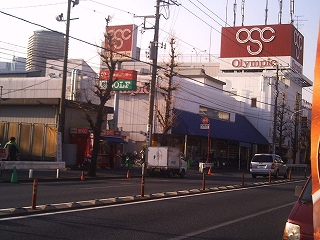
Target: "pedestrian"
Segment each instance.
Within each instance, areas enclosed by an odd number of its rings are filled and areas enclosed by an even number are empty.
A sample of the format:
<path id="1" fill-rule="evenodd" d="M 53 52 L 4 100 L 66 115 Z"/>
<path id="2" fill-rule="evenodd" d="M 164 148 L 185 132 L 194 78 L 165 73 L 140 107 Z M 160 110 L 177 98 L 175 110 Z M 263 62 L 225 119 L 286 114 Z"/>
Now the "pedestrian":
<path id="1" fill-rule="evenodd" d="M 110 148 L 109 157 L 110 165 L 110 169 L 113 169 L 114 168 L 114 164 L 115 152 L 114 148 L 111 144 Z"/>
<path id="2" fill-rule="evenodd" d="M 10 161 L 16 161 L 19 154 L 19 148 L 15 141 L 16 140 L 15 137 L 10 137 L 9 141 L 5 144 L 5 148 L 9 149 L 8 150 L 8 155 L 7 160 Z"/>
<path id="3" fill-rule="evenodd" d="M 146 149 L 144 146 L 140 152 L 141 160 L 142 163 L 146 162 L 145 161 L 146 153 Z"/>

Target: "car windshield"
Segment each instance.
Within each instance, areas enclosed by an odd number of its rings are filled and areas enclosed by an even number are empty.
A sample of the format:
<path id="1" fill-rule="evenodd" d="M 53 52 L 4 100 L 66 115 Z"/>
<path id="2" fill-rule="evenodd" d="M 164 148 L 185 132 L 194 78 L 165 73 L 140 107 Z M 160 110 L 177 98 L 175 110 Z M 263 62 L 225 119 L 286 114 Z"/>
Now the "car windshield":
<path id="1" fill-rule="evenodd" d="M 303 202 L 312 202 L 312 186 L 311 181 L 312 183 L 311 178 L 309 181 L 308 179 L 307 185 L 305 187 L 303 192 L 302 193 L 300 200 Z"/>
<path id="2" fill-rule="evenodd" d="M 252 160 L 252 162 L 273 162 L 273 159 L 271 155 L 256 155 L 258 156 L 254 156 Z"/>

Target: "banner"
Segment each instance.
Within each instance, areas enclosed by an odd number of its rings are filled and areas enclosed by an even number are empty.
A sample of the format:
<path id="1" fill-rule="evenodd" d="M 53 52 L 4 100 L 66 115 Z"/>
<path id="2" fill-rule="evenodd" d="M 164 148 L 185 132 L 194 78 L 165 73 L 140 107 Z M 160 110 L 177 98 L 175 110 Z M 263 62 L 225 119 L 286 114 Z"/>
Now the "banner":
<path id="1" fill-rule="evenodd" d="M 316 93 L 320 93 L 320 27 L 318 30 L 318 37 L 316 59 L 315 70 L 314 75 L 313 96 L 312 107 L 311 140 L 311 164 L 312 186 L 313 211 L 314 238 L 315 239 L 320 240 L 320 95 Z"/>

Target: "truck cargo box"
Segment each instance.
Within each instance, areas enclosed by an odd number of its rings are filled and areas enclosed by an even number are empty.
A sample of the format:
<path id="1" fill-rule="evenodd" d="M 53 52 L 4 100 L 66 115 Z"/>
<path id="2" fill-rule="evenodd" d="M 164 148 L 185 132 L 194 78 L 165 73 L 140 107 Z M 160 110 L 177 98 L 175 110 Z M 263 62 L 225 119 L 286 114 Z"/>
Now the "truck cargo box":
<path id="1" fill-rule="evenodd" d="M 179 148 L 171 147 L 149 147 L 148 150 L 147 160 L 149 168 L 150 167 L 162 167 L 175 168 L 179 168 L 180 166 L 180 152 Z"/>

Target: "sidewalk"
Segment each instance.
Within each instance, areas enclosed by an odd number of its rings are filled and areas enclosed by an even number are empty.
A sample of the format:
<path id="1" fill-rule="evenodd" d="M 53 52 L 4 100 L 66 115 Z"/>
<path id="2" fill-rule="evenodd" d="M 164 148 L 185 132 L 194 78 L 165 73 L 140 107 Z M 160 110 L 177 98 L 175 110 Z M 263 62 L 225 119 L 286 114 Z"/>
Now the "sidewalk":
<path id="1" fill-rule="evenodd" d="M 83 173 L 85 180 L 95 179 L 96 180 L 100 179 L 117 178 L 127 178 L 128 169 L 124 167 L 122 168 L 108 169 L 98 168 L 96 171 L 96 177 L 91 177 L 87 176 L 87 170 L 82 171 L 80 168 L 72 169 L 74 168 L 68 168 L 59 171 L 59 178 L 57 178 L 57 170 L 33 170 L 32 177 L 33 178 L 29 178 L 29 170 L 16 170 L 16 178 L 18 182 L 30 182 L 34 180 L 34 179 L 38 179 L 38 181 L 57 181 L 80 180 Z M 0 182 L 11 182 L 13 173 L 13 170 L 2 170 L 2 174 L 0 176 Z M 141 168 L 134 167 L 129 170 L 129 174 L 130 178 L 141 177 L 142 173 L 141 172 Z"/>
<path id="2" fill-rule="evenodd" d="M 82 171 L 80 168 L 68 168 L 59 171 L 59 178 L 57 178 L 57 170 L 34 170 L 31 178 L 29 178 L 29 170 L 17 170 L 15 178 L 17 179 L 17 182 L 32 182 L 36 179 L 43 182 L 56 181 L 74 181 L 78 180 L 81 181 Z M 91 177 L 87 176 L 87 170 L 84 170 L 83 173 L 85 180 L 98 180 L 114 178 L 141 178 L 142 174 L 141 167 L 137 167 L 133 166 L 129 171 L 127 167 L 116 168 L 112 169 L 102 168 L 97 168 L 96 173 L 96 177 Z M 249 170 L 229 169 L 219 169 L 213 168 L 212 173 L 220 174 L 229 173 L 242 173 L 249 174 Z M 12 170 L 2 170 L 2 174 L 0 174 L 0 182 L 12 182 L 13 172 Z M 203 175 L 199 171 L 198 167 L 194 166 L 187 170 L 187 175 Z M 297 174 L 303 176 L 305 171 L 300 170 L 296 170 L 294 174 L 295 175 Z M 309 176 L 310 174 L 310 169 L 308 169 L 306 175 Z"/>

